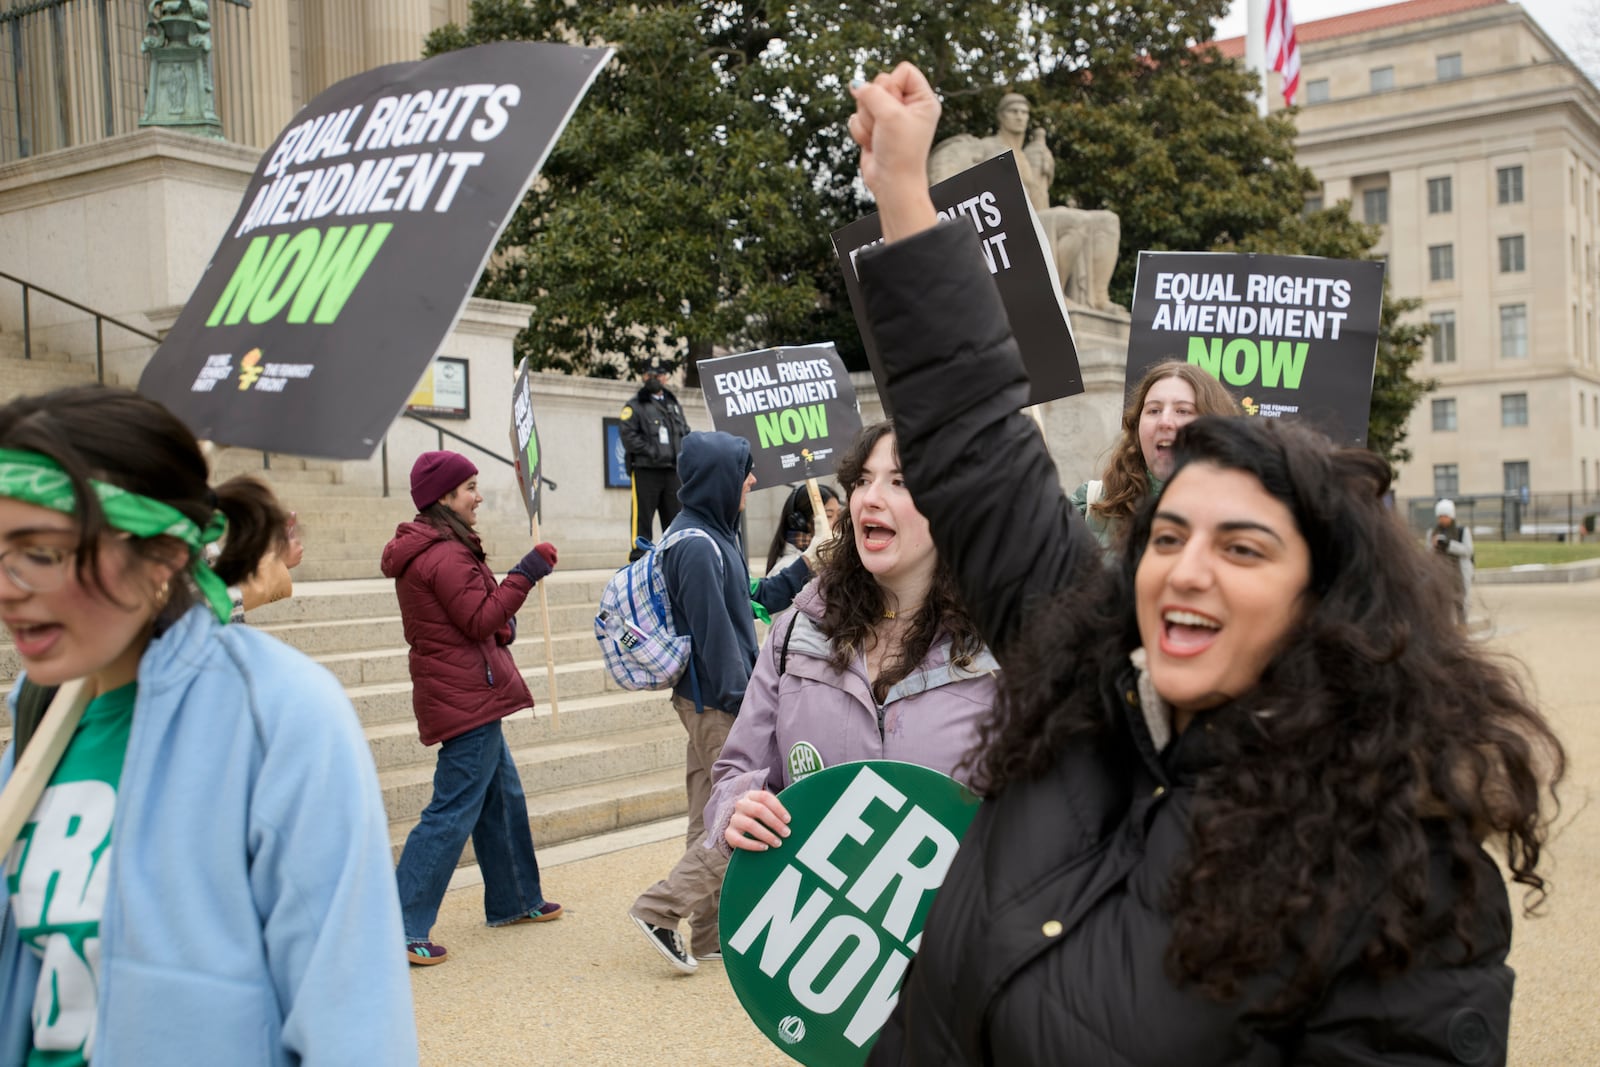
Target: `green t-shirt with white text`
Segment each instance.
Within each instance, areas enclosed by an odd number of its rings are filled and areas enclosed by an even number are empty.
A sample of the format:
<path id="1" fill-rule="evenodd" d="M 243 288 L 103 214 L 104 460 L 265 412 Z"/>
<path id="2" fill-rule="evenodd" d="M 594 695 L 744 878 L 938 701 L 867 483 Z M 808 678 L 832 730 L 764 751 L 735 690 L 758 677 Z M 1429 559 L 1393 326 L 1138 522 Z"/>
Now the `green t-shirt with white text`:
<path id="1" fill-rule="evenodd" d="M 77 1067 L 92 1061 L 100 956 L 100 923 L 104 908 L 111 849 L 111 830 L 136 697 L 136 683 L 130 683 L 90 701 L 61 761 L 6 861 L 6 884 L 21 940 L 41 958 L 42 966 L 32 1014 L 32 1041 L 27 1067 Z"/>

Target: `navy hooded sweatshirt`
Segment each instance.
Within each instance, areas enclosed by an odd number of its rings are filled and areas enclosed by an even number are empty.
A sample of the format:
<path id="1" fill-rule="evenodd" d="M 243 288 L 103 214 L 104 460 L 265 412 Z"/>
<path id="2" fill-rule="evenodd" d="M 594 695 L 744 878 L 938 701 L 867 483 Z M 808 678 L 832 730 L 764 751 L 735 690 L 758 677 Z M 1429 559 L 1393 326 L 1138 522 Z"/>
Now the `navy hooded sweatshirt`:
<path id="1" fill-rule="evenodd" d="M 758 653 L 751 605 L 752 598 L 775 612 L 787 606 L 810 578 L 809 565 L 802 559 L 758 583 L 752 594 L 746 556 L 739 535 L 739 517 L 744 479 L 752 468 L 749 444 L 745 439 L 719 431 L 690 433 L 685 437 L 677 459 L 682 510 L 662 535 L 688 528 L 702 529 L 716 542 L 717 550 L 701 538 L 683 539 L 662 555 L 664 578 L 677 632 L 691 635 L 693 661 L 703 706 L 737 714 Z M 691 676 L 687 671 L 674 687 L 674 694 L 694 701 Z"/>

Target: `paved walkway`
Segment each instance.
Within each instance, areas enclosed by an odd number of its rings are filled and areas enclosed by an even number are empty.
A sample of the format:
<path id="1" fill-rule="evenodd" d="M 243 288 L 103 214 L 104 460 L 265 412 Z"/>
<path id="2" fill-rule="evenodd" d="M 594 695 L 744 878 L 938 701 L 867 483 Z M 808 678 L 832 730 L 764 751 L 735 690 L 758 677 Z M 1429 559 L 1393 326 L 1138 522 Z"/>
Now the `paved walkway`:
<path id="1" fill-rule="evenodd" d="M 695 976 L 678 976 L 648 947 L 624 914 L 637 893 L 665 873 L 681 852 L 683 826 L 676 821 L 542 851 L 546 894 L 568 907 L 561 922 L 490 930 L 482 926 L 480 892 L 468 884 L 449 892 L 434 935 L 452 950 L 446 965 L 412 970 L 424 1065 L 673 1065 L 760 1067 L 793 1063 L 750 1026 L 717 963 L 703 963 Z M 1541 918 L 1519 918 L 1512 961 L 1518 972 L 1510 1061 L 1516 1067 L 1600 1063 L 1600 803 L 1600 581 L 1577 584 L 1479 587 L 1478 600 L 1491 625 L 1484 638 L 1492 648 L 1522 658 L 1535 678 L 1535 690 L 1568 746 L 1571 761 L 1559 831 L 1551 849 L 1554 889 Z"/>

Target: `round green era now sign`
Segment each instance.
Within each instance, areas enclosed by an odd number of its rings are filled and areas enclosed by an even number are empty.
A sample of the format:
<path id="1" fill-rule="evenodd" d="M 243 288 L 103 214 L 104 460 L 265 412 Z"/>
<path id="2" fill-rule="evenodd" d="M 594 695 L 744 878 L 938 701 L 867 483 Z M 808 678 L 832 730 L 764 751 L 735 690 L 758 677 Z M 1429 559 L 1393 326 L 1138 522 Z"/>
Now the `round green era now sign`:
<path id="1" fill-rule="evenodd" d="M 815 1067 L 861 1064 L 893 1006 L 905 968 L 918 948 L 927 912 L 977 808 L 978 798 L 951 778 L 922 766 L 888 761 L 839 764 L 796 781 L 780 795 L 791 817 L 789 836 L 780 848 L 762 852 L 736 850 L 725 876 L 719 919 L 725 968 L 735 992 L 755 1025 L 792 1058 Z"/>

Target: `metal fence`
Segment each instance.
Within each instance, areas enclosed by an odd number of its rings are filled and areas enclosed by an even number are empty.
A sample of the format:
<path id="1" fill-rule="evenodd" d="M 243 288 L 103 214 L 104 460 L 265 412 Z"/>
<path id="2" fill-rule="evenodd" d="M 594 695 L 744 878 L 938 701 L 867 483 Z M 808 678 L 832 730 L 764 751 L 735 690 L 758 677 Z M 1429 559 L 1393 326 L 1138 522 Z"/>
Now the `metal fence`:
<path id="1" fill-rule="evenodd" d="M 1476 540 L 1517 541 L 1521 540 L 1576 541 L 1583 536 L 1594 537 L 1600 524 L 1600 493 L 1569 493 L 1507 493 L 1476 495 L 1459 495 L 1453 498 L 1456 508 L 1456 521 L 1468 527 Z M 1408 498 L 1403 505 L 1407 521 L 1419 536 L 1434 524 L 1435 498 Z"/>
<path id="2" fill-rule="evenodd" d="M 0 162 L 10 162 L 135 131 L 144 112 L 148 59 L 139 52 L 149 9 L 145 0 L 0 0 Z M 251 79 L 250 0 L 215 0 L 210 4 L 216 107 L 226 138 L 237 143 L 256 144 L 256 131 L 249 97 Z"/>

